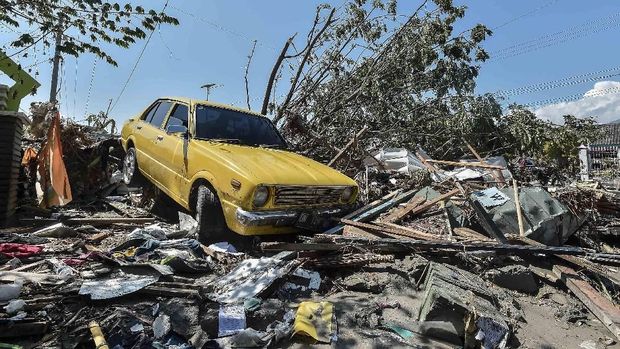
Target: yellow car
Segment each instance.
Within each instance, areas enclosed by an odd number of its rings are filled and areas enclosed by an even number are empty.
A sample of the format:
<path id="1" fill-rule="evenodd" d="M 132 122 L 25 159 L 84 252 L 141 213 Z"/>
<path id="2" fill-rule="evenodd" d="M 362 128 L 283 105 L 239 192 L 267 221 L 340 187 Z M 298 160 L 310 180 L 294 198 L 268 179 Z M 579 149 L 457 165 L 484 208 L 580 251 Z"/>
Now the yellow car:
<path id="1" fill-rule="evenodd" d="M 121 133 L 121 141 L 126 153 L 123 169 L 123 179 L 128 185 L 142 175 L 180 205 L 195 214 L 202 240 L 211 241 L 223 238 L 228 229 L 242 235 L 253 235 L 291 233 L 301 228 L 319 231 L 326 228 L 332 217 L 345 214 L 356 200 L 358 188 L 354 180 L 327 166 L 287 150 L 285 141 L 269 119 L 257 113 L 207 101 L 184 98 L 160 98 L 139 114 L 125 123 Z"/>

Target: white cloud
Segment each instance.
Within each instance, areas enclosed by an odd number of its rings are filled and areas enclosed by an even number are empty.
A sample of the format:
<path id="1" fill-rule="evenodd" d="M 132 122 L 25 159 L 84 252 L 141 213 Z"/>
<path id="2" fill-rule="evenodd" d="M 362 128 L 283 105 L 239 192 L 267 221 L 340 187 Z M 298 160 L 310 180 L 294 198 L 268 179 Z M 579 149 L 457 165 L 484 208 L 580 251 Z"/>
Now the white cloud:
<path id="1" fill-rule="evenodd" d="M 593 88 L 585 93 L 581 99 L 573 101 L 547 105 L 539 108 L 534 111 L 538 117 L 549 120 L 555 123 L 563 123 L 562 115 L 571 114 L 580 117 L 587 117 L 592 116 L 600 123 L 606 123 L 618 120 L 620 119 L 620 82 L 616 81 L 602 81 L 595 83 Z"/>

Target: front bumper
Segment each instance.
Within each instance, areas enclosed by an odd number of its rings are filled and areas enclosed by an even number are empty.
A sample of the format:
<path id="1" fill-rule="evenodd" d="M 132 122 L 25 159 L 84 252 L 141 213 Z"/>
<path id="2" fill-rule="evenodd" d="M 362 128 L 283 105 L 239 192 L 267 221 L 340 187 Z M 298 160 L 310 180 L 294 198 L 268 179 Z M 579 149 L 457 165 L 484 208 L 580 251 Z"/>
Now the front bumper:
<path id="1" fill-rule="evenodd" d="M 301 228 L 314 229 L 321 229 L 332 221 L 332 217 L 338 217 L 343 215 L 349 211 L 349 207 L 337 207 L 335 208 L 329 208 L 309 210 L 297 209 L 274 211 L 247 211 L 240 208 L 236 209 L 236 219 L 242 225 L 248 227 L 271 226 L 277 227 L 296 226 Z"/>

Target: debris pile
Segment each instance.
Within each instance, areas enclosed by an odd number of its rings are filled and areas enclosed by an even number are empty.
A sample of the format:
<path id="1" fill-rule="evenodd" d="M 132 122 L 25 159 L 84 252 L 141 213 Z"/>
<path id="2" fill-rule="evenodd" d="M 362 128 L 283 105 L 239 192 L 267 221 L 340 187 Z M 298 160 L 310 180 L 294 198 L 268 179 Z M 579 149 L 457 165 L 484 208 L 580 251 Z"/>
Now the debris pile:
<path id="1" fill-rule="evenodd" d="M 30 110 L 31 122 L 22 141 L 22 164 L 24 168 L 21 179 L 23 184 L 21 196 L 23 203 L 46 207 L 60 204 L 64 201 L 68 202 L 72 196 L 79 197 L 91 197 L 103 193 L 108 194 L 118 187 L 122 159 L 124 155 L 118 136 L 109 133 L 102 127 L 89 126 L 81 124 L 69 119 L 62 119 L 51 103 L 32 103 Z M 44 195 L 50 195 L 42 188 L 47 188 L 47 182 L 60 182 L 62 176 L 70 184 L 70 188 L 63 190 L 69 193 L 64 200 L 55 200 Z M 50 170 L 46 164 L 45 158 L 57 158 L 47 152 L 59 152 L 62 156 L 66 172 Z M 58 143 L 54 142 L 53 132 L 57 132 Z M 57 131 L 54 126 L 54 122 L 58 122 Z M 50 176 L 54 178 L 45 178 Z"/>
<path id="2" fill-rule="evenodd" d="M 620 228 L 620 195 L 583 182 L 554 188 L 536 182 L 516 184 L 504 158 L 477 159 L 458 161 L 431 160 L 421 149 L 415 152 L 396 148 L 372 154 L 357 177 L 362 204 L 325 232 L 247 242 L 230 235 L 230 240 L 204 244 L 198 240 L 194 218 L 180 211 L 177 219 L 160 218 L 137 206 L 120 184 L 95 185 L 91 178 L 113 178 L 109 164 L 123 157 L 110 150 L 113 141 L 84 135 L 85 129 L 63 128 L 73 143 L 64 147 L 69 174 L 89 163 L 104 175 L 84 170 L 70 182 L 81 194 L 63 208 L 21 209 L 18 226 L 4 229 L 0 235 L 0 341 L 24 347 L 198 348 L 316 346 L 368 347 L 409 346 L 427 348 L 496 348 L 554 346 L 600 348 L 612 346 L 620 339 L 620 309 L 617 305 L 620 257 L 614 239 Z"/>

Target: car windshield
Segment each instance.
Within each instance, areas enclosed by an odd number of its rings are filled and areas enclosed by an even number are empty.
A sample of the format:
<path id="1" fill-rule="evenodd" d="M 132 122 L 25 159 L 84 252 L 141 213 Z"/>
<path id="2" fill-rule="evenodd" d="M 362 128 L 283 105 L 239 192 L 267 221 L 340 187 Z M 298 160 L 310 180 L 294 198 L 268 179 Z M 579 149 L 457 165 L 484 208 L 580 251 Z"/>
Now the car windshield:
<path id="1" fill-rule="evenodd" d="M 237 111 L 203 105 L 196 105 L 196 138 L 236 143 L 244 145 L 257 146 L 279 147 L 284 148 L 286 145 L 283 139 L 269 119 Z"/>

